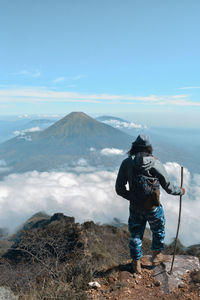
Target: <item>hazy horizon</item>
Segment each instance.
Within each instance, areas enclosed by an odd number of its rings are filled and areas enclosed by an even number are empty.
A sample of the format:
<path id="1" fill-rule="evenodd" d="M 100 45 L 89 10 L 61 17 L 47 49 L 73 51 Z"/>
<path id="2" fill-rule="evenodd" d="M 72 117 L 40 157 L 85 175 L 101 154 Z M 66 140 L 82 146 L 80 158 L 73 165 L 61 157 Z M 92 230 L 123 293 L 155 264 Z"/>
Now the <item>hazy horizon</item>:
<path id="1" fill-rule="evenodd" d="M 101 112 L 88 113 L 82 110 L 85 113 L 94 118 L 101 116 L 107 116 L 118 117 L 127 120 L 127 121 L 141 123 L 149 127 L 170 128 L 178 128 L 182 129 L 186 128 L 187 129 L 191 128 L 195 129 L 199 129 L 200 125 L 199 112 L 193 113 L 193 122 L 189 121 L 189 122 L 183 117 L 185 116 L 180 117 L 178 123 L 176 116 L 172 116 L 170 113 L 162 112 L 159 114 L 152 112 L 136 112 L 132 113 L 128 112 L 121 113 L 107 112 L 109 111 Z M 6 115 L 0 113 L 0 120 L 8 120 L 12 121 L 15 120 L 37 118 L 52 118 L 56 120 L 65 116 L 73 111 L 66 111 L 66 113 L 61 112 L 59 113 L 39 113 L 30 114 L 32 113 L 16 114 L 17 113 L 9 114 L 4 114 Z M 78 112 L 79 110 L 72 110 Z"/>

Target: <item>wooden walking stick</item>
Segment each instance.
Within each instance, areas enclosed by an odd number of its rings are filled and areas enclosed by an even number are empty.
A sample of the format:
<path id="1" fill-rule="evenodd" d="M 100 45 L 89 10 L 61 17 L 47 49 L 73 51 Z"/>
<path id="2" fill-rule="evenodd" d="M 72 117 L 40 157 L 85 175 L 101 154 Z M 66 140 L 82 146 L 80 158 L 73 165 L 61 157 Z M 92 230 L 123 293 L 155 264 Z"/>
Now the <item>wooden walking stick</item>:
<path id="1" fill-rule="evenodd" d="M 179 230 L 181 217 L 182 201 L 182 195 L 180 195 L 179 210 L 178 224 L 177 229 L 175 241 L 174 251 L 172 261 L 171 268 L 169 274 L 171 275 L 173 271 L 174 259 L 175 259 L 176 249 L 177 245 L 178 237 Z M 181 166 L 181 189 L 183 185 L 183 166 Z"/>

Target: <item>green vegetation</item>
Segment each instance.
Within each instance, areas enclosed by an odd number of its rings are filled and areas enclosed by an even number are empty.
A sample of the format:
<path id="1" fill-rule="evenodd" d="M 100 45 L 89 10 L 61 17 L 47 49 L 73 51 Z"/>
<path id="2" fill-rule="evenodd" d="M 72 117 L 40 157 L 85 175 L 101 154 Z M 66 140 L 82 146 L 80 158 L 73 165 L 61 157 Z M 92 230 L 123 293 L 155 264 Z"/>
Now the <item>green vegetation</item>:
<path id="1" fill-rule="evenodd" d="M 1 274 L 0 281 L 0 286 L 6 286 L 10 288 L 20 296 L 22 300 L 28 299 L 32 300 L 45 299 L 51 297 L 69 300 L 78 299 L 82 300 L 87 299 L 88 282 L 99 276 L 108 275 L 117 270 L 125 270 L 131 272 L 131 268 L 128 245 L 129 239 L 129 233 L 126 225 L 115 227 L 111 225 L 98 225 L 91 221 L 86 222 L 82 224 L 76 223 L 73 217 L 67 217 L 60 213 L 55 214 L 51 217 L 41 211 L 30 218 L 15 235 L 1 241 L 0 246 L 1 259 L 0 270 Z M 178 254 L 187 254 L 199 256 L 199 244 L 186 248 L 179 241 L 177 251 Z M 143 240 L 143 248 L 144 254 L 151 254 L 151 242 L 148 229 Z M 111 291 L 123 288 L 124 284 L 119 281 L 109 287 Z M 166 253 L 173 254 L 173 243 L 166 246 Z M 120 220 L 115 220 L 118 225 L 120 224 Z"/>

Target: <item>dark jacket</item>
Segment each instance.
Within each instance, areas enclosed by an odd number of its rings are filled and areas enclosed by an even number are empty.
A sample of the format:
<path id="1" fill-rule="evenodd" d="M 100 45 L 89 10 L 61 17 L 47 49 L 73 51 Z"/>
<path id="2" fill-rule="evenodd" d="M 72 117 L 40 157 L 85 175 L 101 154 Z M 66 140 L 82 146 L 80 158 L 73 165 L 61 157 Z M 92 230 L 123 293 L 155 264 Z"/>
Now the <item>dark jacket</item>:
<path id="1" fill-rule="evenodd" d="M 115 186 L 117 194 L 130 201 L 133 202 L 136 200 L 134 196 L 133 181 L 134 172 L 135 168 L 140 168 L 143 175 L 154 177 L 158 179 L 160 184 L 165 191 L 169 194 L 174 195 L 181 195 L 183 190 L 179 187 L 171 183 L 168 175 L 164 168 L 163 164 L 157 159 L 152 155 L 147 154 L 143 153 L 139 153 L 134 157 L 129 157 L 123 161 L 120 167 L 117 178 L 116 182 L 116 186 Z M 129 191 L 126 187 L 127 182 L 129 185 Z"/>

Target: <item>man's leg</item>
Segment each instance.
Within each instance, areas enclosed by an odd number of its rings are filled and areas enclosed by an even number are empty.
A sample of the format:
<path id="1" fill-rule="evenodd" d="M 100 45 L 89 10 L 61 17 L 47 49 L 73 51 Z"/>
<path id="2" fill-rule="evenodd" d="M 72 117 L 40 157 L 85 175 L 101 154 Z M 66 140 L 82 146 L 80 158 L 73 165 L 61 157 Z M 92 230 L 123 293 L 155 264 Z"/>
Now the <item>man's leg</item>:
<path id="1" fill-rule="evenodd" d="M 162 206 L 160 206 L 153 210 L 148 212 L 147 217 L 152 233 L 152 250 L 155 251 L 160 251 L 165 248 L 164 247 L 165 229 L 165 218 L 164 211 Z"/>
<path id="2" fill-rule="evenodd" d="M 169 257 L 167 256 L 162 255 L 161 250 L 165 249 L 164 248 L 165 228 L 165 218 L 164 211 L 162 206 L 158 206 L 155 210 L 148 212 L 147 217 L 152 233 L 152 248 L 153 252 L 152 263 L 155 264 L 159 264 L 160 262 L 169 261 Z"/>
<path id="3" fill-rule="evenodd" d="M 135 211 L 130 208 L 130 214 L 128 224 L 130 235 L 129 245 L 130 253 L 131 258 L 137 261 L 138 260 L 142 257 L 142 241 L 146 224 L 146 220 L 143 214 Z"/>

